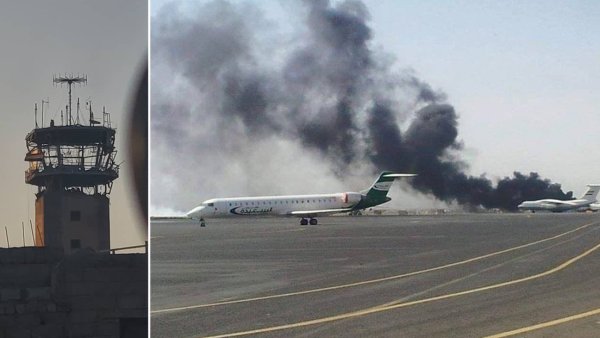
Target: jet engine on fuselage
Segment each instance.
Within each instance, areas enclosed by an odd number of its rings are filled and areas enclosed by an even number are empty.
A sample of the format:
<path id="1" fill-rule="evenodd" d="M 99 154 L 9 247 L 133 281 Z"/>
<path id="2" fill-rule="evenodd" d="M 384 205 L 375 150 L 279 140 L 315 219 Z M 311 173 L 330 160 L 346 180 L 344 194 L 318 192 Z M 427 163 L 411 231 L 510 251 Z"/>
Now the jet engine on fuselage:
<path id="1" fill-rule="evenodd" d="M 360 193 L 351 192 L 347 192 L 342 194 L 342 200 L 345 206 L 351 206 L 355 205 L 359 203 L 363 197 Z"/>

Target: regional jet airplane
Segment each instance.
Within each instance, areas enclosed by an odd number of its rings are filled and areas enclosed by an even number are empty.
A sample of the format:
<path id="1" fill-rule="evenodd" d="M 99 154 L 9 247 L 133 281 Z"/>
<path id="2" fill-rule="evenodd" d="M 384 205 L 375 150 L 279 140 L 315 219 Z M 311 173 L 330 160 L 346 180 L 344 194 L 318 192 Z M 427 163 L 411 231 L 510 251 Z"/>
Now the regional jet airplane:
<path id="1" fill-rule="evenodd" d="M 327 194 L 250 197 L 226 198 L 217 198 L 204 201 L 201 205 L 193 209 L 186 214 L 189 218 L 200 221 L 200 226 L 205 226 L 205 219 L 221 217 L 244 216 L 295 216 L 301 218 L 300 225 L 317 225 L 317 216 L 340 213 L 354 212 L 388 202 L 391 198 L 387 194 L 395 178 L 417 176 L 413 174 L 400 174 L 388 172 L 383 172 L 370 188 L 364 191 Z"/>
<path id="2" fill-rule="evenodd" d="M 597 202 L 596 198 L 600 189 L 600 184 L 595 184 L 593 185 L 587 185 L 588 189 L 580 199 L 568 200 L 545 199 L 533 201 L 525 201 L 518 206 L 519 209 L 524 210 L 531 210 L 533 213 L 537 210 L 542 210 L 556 212 L 561 212 L 569 210 L 578 210 L 589 209 L 592 204 Z"/>

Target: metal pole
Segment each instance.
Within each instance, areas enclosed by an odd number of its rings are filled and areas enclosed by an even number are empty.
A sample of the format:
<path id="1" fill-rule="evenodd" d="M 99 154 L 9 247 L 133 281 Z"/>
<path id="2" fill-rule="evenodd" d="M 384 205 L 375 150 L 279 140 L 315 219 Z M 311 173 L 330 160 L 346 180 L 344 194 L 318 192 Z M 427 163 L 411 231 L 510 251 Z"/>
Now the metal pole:
<path id="1" fill-rule="evenodd" d="M 41 232 L 37 226 L 36 227 L 36 234 L 39 236 L 40 240 L 41 246 L 44 246 L 44 239 Z"/>
<path id="2" fill-rule="evenodd" d="M 68 117 L 69 125 L 71 125 L 72 110 L 71 107 L 71 90 L 72 82 L 68 82 L 69 92 L 69 108 Z"/>
<path id="3" fill-rule="evenodd" d="M 32 237 L 32 241 L 34 247 L 35 245 L 35 239 L 33 229 L 32 223 L 31 219 L 29 220 Z"/>
<path id="4" fill-rule="evenodd" d="M 7 228 L 5 225 L 5 230 L 7 242 L 8 248 L 10 248 L 10 245 L 8 235 Z"/>
<path id="5" fill-rule="evenodd" d="M 25 247 L 24 236 L 24 223 L 22 220 L 22 238 L 23 242 L 21 243 L 23 243 L 23 247 Z"/>

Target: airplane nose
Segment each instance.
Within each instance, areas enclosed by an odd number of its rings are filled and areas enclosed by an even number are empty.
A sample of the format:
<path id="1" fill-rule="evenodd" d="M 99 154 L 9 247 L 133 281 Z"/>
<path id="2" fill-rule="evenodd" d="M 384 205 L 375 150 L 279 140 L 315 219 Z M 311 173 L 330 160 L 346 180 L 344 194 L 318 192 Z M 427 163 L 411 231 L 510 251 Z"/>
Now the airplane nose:
<path id="1" fill-rule="evenodd" d="M 200 219 L 202 216 L 202 211 L 204 208 L 204 206 L 200 206 L 193 209 L 186 214 L 187 217 L 193 219 Z"/>

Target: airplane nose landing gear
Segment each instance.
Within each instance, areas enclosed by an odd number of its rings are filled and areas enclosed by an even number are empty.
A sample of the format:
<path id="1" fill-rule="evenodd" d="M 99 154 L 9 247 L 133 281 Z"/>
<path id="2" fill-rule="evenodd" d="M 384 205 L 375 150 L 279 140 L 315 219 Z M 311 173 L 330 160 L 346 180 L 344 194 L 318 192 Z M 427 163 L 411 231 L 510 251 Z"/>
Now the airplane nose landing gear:
<path id="1" fill-rule="evenodd" d="M 203 218 L 201 218 L 200 221 L 200 225 L 201 227 L 205 227 L 206 225 L 206 224 Z"/>

